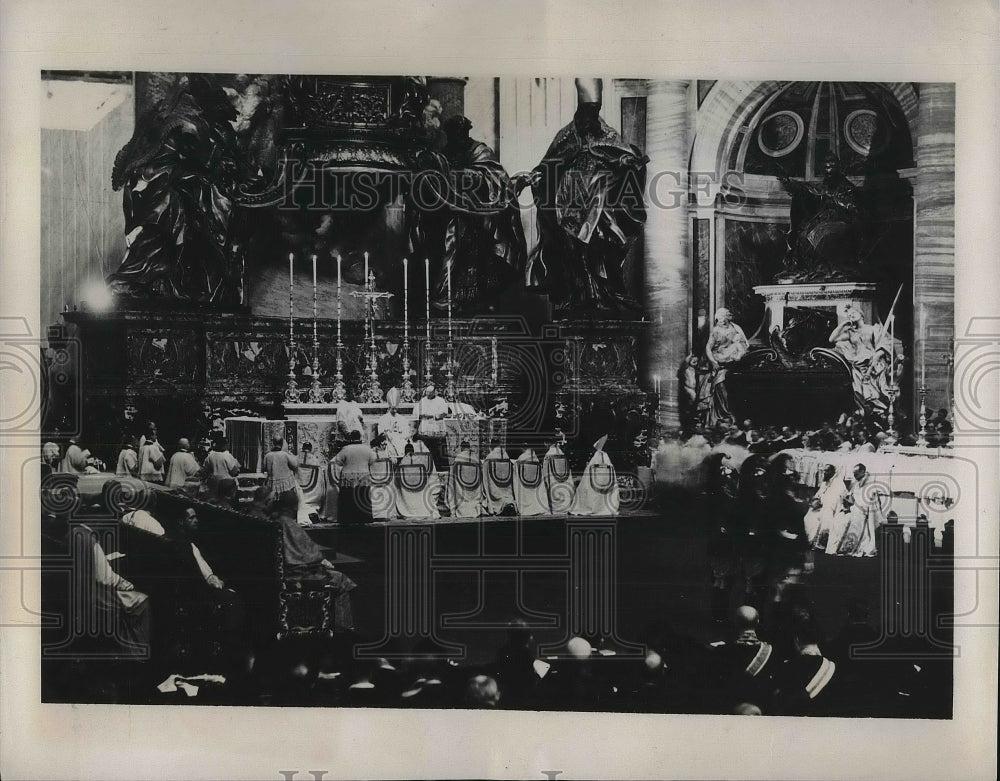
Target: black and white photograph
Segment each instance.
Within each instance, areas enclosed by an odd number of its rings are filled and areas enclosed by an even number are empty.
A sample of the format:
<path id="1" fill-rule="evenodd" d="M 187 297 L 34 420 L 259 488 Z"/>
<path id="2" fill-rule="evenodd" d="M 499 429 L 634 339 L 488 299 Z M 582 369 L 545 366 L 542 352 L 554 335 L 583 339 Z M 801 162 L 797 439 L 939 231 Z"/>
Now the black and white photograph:
<path id="1" fill-rule="evenodd" d="M 955 239 L 964 201 L 958 190 L 961 76 L 891 81 L 886 67 L 815 79 L 813 70 L 772 64 L 766 77 L 707 78 L 578 57 L 573 68 L 483 67 L 418 54 L 390 69 L 327 56 L 320 68 L 243 55 L 235 67 L 188 67 L 166 55 L 144 70 L 100 57 L 42 62 L 18 88 L 37 102 L 33 233 L 15 261 L 34 276 L 34 312 L 3 311 L 3 374 L 32 400 L 17 417 L 4 410 L 4 481 L 21 508 L 8 525 L 4 630 L 35 634 L 28 695 L 44 718 L 64 706 L 197 727 L 203 715 L 297 729 L 307 743 L 343 722 L 439 725 L 529 723 L 593 714 L 575 738 L 635 718 L 655 733 L 689 725 L 704 741 L 787 724 L 810 731 L 828 765 L 806 768 L 768 763 L 715 769 L 713 776 L 843 775 L 835 756 L 874 751 L 882 738 L 903 755 L 908 729 L 948 735 L 962 714 L 970 626 L 995 656 L 995 537 L 997 322 L 961 298 L 955 254 L 981 251 Z M 281 752 L 251 777 L 346 777 L 341 748 L 327 750 L 328 771 L 306 771 Z M 633 767 L 516 766 L 538 778 L 657 774 L 638 757 Z M 508 774 L 496 761 L 418 771 L 401 758 L 396 777 Z M 170 777 L 235 776 L 182 762 Z M 975 674 L 995 707 L 996 667 Z M 983 194 L 996 193 L 996 171 L 982 168 Z M 868 733 L 862 744 L 824 724 Z M 996 264 L 990 248 L 974 261 Z"/>

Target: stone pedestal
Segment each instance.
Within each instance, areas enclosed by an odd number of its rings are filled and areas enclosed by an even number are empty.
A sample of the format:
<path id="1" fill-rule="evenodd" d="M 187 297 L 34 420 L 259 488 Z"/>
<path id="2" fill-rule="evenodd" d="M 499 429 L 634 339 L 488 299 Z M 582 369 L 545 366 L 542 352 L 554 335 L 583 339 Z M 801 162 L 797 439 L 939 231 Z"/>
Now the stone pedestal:
<path id="1" fill-rule="evenodd" d="M 787 326 L 785 309 L 791 308 L 836 310 L 838 324 L 844 320 L 844 314 L 849 307 L 853 306 L 860 310 L 868 324 L 873 324 L 876 318 L 875 304 L 877 285 L 870 283 L 849 283 L 838 283 L 779 284 L 754 286 L 754 292 L 765 299 L 766 312 L 764 325 L 758 335 L 760 341 L 766 342 L 771 330 L 776 326 L 783 329 Z"/>

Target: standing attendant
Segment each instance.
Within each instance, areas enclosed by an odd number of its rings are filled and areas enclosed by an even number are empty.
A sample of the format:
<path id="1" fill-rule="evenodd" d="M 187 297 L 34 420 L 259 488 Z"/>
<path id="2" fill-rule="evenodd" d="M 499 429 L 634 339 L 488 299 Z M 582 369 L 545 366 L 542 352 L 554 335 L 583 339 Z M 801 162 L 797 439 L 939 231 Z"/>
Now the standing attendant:
<path id="1" fill-rule="evenodd" d="M 366 441 L 363 413 L 360 406 L 355 400 L 353 391 L 347 390 L 345 399 L 337 404 L 336 421 L 338 437 L 344 441 L 353 442 L 352 436 L 356 431 L 360 436 L 360 441 Z"/>
<path id="2" fill-rule="evenodd" d="M 438 396 L 434 384 L 429 384 L 425 389 L 424 395 L 416 404 L 415 412 L 419 421 L 419 428 L 418 432 L 430 451 L 433 459 L 436 470 L 441 471 L 447 468 L 445 449 L 446 437 L 444 419 L 451 409 L 446 400 Z"/>
<path id="3" fill-rule="evenodd" d="M 189 478 L 195 477 L 199 471 L 200 467 L 190 448 L 190 441 L 186 438 L 181 438 L 178 442 L 178 449 L 171 457 L 168 464 L 166 483 L 168 488 L 184 487 Z"/>
<path id="4" fill-rule="evenodd" d="M 361 432 L 355 430 L 351 435 L 351 442 L 341 450 L 334 459 L 334 463 L 339 469 L 339 486 L 338 521 L 343 524 L 359 524 L 372 522 L 371 487 L 371 466 L 377 458 L 373 449 L 363 442 Z"/>
<path id="5" fill-rule="evenodd" d="M 133 435 L 127 435 L 124 440 L 117 460 L 116 473 L 116 477 L 138 477 L 139 473 L 139 460 Z"/>
<path id="6" fill-rule="evenodd" d="M 68 446 L 62 462 L 62 472 L 77 474 L 82 474 L 86 471 L 87 461 L 90 451 L 80 448 L 75 438 L 71 438 L 68 443 Z"/>
<path id="7" fill-rule="evenodd" d="M 140 448 L 139 459 L 140 466 L 139 471 L 140 478 L 149 482 L 163 484 L 165 477 L 165 452 L 158 441 L 155 431 L 152 431 Z"/>
<path id="8" fill-rule="evenodd" d="M 298 461 L 294 455 L 284 449 L 284 438 L 275 436 L 272 440 L 271 450 L 263 457 L 263 469 L 266 475 L 265 488 L 271 503 L 271 509 L 279 513 L 295 518 L 298 510 L 298 493 L 296 489 L 298 470 Z"/>

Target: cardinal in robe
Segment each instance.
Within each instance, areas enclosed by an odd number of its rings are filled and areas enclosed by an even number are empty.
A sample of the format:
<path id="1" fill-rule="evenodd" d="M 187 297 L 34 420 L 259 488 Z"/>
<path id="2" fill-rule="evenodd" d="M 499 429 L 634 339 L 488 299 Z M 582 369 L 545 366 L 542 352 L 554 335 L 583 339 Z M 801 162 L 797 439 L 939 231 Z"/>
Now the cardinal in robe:
<path id="1" fill-rule="evenodd" d="M 578 486 L 570 510 L 570 515 L 617 515 L 619 511 L 620 497 L 616 473 L 609 457 L 603 450 L 608 438 L 605 434 L 594 445 L 594 452 L 585 469 Z"/>
<path id="2" fill-rule="evenodd" d="M 473 453 L 469 442 L 463 440 L 451 466 L 447 490 L 447 504 L 452 517 L 469 518 L 479 517 L 482 513 L 483 489 L 482 468 L 478 459 Z"/>
<path id="3" fill-rule="evenodd" d="M 549 507 L 552 514 L 561 515 L 568 514 L 572 505 L 575 494 L 575 486 L 563 448 L 561 438 L 554 438 L 543 459 L 543 471 Z"/>
<path id="4" fill-rule="evenodd" d="M 513 467 L 506 449 L 501 446 L 499 440 L 492 440 L 492 448 L 483 461 L 484 501 L 484 510 L 487 515 L 516 514 L 516 502 L 513 490 Z"/>
<path id="5" fill-rule="evenodd" d="M 529 516 L 546 515 L 550 514 L 547 497 L 542 464 L 535 454 L 533 449 L 529 448 L 522 452 L 516 461 L 513 482 L 515 501 L 521 516 Z"/>
<path id="6" fill-rule="evenodd" d="M 396 508 L 398 516 L 405 519 L 435 519 L 440 517 L 438 506 L 438 497 L 440 490 L 440 484 L 434 472 L 427 472 L 427 459 L 414 455 L 415 449 L 413 444 L 407 443 L 404 448 L 404 455 L 397 468 L 395 485 L 396 495 Z"/>

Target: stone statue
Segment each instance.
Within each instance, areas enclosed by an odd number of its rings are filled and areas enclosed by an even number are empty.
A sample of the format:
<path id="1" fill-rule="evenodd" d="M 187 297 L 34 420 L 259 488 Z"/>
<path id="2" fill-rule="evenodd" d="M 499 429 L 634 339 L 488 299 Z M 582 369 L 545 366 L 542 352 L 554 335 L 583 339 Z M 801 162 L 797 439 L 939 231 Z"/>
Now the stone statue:
<path id="1" fill-rule="evenodd" d="M 859 201 L 858 190 L 841 171 L 839 160 L 831 154 L 824 161 L 825 176 L 820 183 L 793 180 L 784 175 L 777 177 L 792 197 L 785 268 L 777 277 L 779 281 L 807 282 L 812 281 L 857 280 L 862 273 L 861 267 L 863 216 Z"/>
<path id="2" fill-rule="evenodd" d="M 742 328 L 733 322 L 729 310 L 725 308 L 719 308 L 715 315 L 715 324 L 712 328 L 706 344 L 705 353 L 711 368 L 710 379 L 712 398 L 706 422 L 710 427 L 719 422 L 732 422 L 734 418 L 729 408 L 727 388 L 725 383 L 728 368 L 742 359 L 749 351 L 749 343 Z"/>
<path id="3" fill-rule="evenodd" d="M 850 307 L 845 314 L 845 318 L 831 333 L 829 339 L 834 348 L 850 365 L 854 395 L 860 408 L 880 416 L 886 414 L 890 405 L 891 364 L 895 363 L 898 371 L 902 365 L 901 342 L 891 343 L 889 334 L 882 326 L 866 324 L 862 312 L 855 307 Z M 890 360 L 892 350 L 895 354 L 895 361 Z"/>
<path id="4" fill-rule="evenodd" d="M 156 102 L 137 121 L 133 137 L 116 156 L 112 177 L 113 189 L 123 189 L 127 251 L 118 269 L 107 280 L 116 296 L 149 299 L 168 299 L 226 306 L 242 304 L 243 268 L 230 229 L 235 189 L 248 173 L 237 139 L 235 127 L 241 115 L 212 75 L 191 74 L 182 78 L 172 94 Z"/>
<path id="5" fill-rule="evenodd" d="M 538 215 L 539 244 L 529 261 L 528 283 L 546 290 L 558 310 L 584 311 L 588 310 L 631 311 L 639 306 L 623 280 L 622 266 L 628 251 L 645 222 L 644 186 L 647 158 L 600 117 L 602 86 L 601 79 L 576 79 L 578 104 L 573 121 L 558 132 L 544 157 L 529 177 Z"/>
<path id="6" fill-rule="evenodd" d="M 439 152 L 426 152 L 421 157 L 423 172 L 432 174 L 423 179 L 414 197 L 418 207 L 411 250 L 431 258 L 434 273 L 431 283 L 432 304 L 439 309 L 446 309 L 449 270 L 451 275 L 452 297 L 456 311 L 481 312 L 523 279 L 527 252 L 519 208 L 510 177 L 489 146 L 470 137 L 471 123 L 465 116 L 455 115 L 443 121 L 444 143 Z"/>

